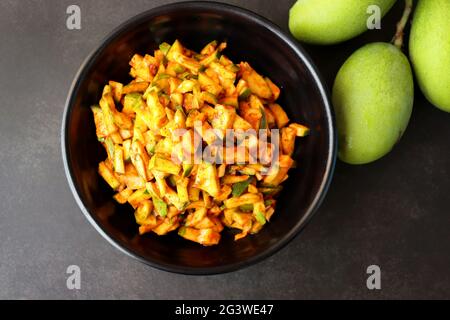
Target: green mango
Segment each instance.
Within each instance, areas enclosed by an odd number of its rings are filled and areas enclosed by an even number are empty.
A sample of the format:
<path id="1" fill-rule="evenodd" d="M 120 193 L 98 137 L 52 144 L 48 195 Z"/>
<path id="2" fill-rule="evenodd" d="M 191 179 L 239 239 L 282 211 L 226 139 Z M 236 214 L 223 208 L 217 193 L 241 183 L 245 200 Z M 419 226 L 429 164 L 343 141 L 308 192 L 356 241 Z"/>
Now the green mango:
<path id="1" fill-rule="evenodd" d="M 308 43 L 325 45 L 330 44 L 334 44 L 345 41 L 357 36 L 367 30 L 367 22 L 370 15 L 367 11 L 369 6 L 375 5 L 379 7 L 383 17 L 391 8 L 397 0 L 298 0 L 290 10 L 289 21 L 289 28 L 291 32 L 297 39 Z"/>
<path id="2" fill-rule="evenodd" d="M 433 105 L 447 112 L 450 112 L 450 0 L 420 0 L 416 9 L 411 31 L 410 40 L 410 56 L 419 86 L 426 97 Z"/>
<path id="3" fill-rule="evenodd" d="M 332 98 L 336 117 L 339 142 L 339 158 L 343 161 L 350 164 L 363 164 L 372 162 L 386 155 L 401 138 L 408 125 L 412 111 L 414 96 L 414 87 L 412 71 L 407 57 L 394 45 L 387 43 L 372 43 L 361 48 L 351 55 L 338 72 L 333 88 Z"/>

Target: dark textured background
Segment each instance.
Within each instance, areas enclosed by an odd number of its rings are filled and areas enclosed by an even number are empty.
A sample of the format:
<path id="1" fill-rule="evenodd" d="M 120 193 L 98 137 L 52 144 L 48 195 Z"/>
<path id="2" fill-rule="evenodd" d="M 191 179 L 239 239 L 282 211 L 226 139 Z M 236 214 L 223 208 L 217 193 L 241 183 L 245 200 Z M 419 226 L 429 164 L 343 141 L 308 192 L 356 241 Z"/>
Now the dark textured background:
<path id="1" fill-rule="evenodd" d="M 115 0 L 64 0 L 60 1 L 2 0 L 0 4 L 0 85 L 1 98 L 0 139 L 0 298 L 148 298 L 152 299 L 277 298 L 450 298 L 450 177 L 450 115 L 435 109 L 418 92 L 410 125 L 401 142 L 390 155 L 373 164 L 364 166 L 349 166 L 338 162 L 334 180 L 326 200 L 308 227 L 284 249 L 267 260 L 246 269 L 226 275 L 199 277 L 171 274 L 150 268 L 120 253 L 103 239 L 86 220 L 74 201 L 64 175 L 60 147 L 60 127 L 66 95 L 75 74 L 84 59 L 113 28 L 141 11 L 172 1 L 135 0 L 131 2 Z M 402 8 L 401 0 L 384 21 L 382 31 L 371 32 L 342 45 L 322 48 L 306 47 L 330 86 L 339 67 L 352 51 L 368 41 L 389 41 Z M 263 15 L 287 30 L 288 10 L 295 0 L 239 0 L 229 2 L 243 6 Z M 79 4 L 82 11 L 82 31 L 66 30 L 66 7 L 71 4 Z M 382 269 L 382 290 L 374 292 L 366 288 L 366 267 L 377 263 Z M 66 287 L 66 268 L 73 263 L 80 266 L 82 274 L 81 290 L 70 291 Z"/>

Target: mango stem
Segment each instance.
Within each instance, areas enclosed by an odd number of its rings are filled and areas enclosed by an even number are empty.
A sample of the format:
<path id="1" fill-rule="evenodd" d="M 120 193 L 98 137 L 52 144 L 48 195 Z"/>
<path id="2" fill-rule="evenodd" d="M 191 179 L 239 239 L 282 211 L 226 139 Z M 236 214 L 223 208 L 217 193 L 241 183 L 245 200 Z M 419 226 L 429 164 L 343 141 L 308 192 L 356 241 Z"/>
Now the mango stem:
<path id="1" fill-rule="evenodd" d="M 402 46 L 403 46 L 404 30 L 409 20 L 413 7 L 413 0 L 405 0 L 405 7 L 401 20 L 398 22 L 397 27 L 396 33 L 392 41 L 393 44 L 401 50 Z"/>

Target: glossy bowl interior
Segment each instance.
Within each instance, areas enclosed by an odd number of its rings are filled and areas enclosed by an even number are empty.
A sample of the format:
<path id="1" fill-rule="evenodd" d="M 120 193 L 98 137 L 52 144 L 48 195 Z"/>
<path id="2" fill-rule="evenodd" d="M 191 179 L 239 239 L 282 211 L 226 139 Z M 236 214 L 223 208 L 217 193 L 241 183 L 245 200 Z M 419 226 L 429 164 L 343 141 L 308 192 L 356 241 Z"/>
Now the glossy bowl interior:
<path id="1" fill-rule="evenodd" d="M 331 178 L 336 154 L 336 148 L 333 118 L 324 88 L 311 62 L 302 49 L 270 22 L 248 11 L 227 5 L 201 2 L 175 4 L 157 8 L 137 16 L 116 29 L 87 60 L 78 73 L 68 98 L 62 129 L 62 149 L 64 163 L 68 180 L 77 202 L 88 219 L 105 238 L 122 251 L 150 265 L 168 271 L 191 274 L 210 274 L 232 271 L 260 260 L 275 252 L 296 235 L 309 219 L 322 200 Z M 213 247 L 204 247 L 180 238 L 176 233 L 161 237 L 151 234 L 139 237 L 131 206 L 117 204 L 112 198 L 113 192 L 97 173 L 98 163 L 107 156 L 96 138 L 93 119 L 89 106 L 98 103 L 103 86 L 110 80 L 130 82 L 128 62 L 134 53 L 151 53 L 163 41 L 171 43 L 176 38 L 188 47 L 198 50 L 211 40 L 228 40 L 228 47 L 225 53 L 234 61 L 248 61 L 259 72 L 268 76 L 282 88 L 282 95 L 279 101 L 292 120 L 308 125 L 312 130 L 312 135 L 298 141 L 294 157 L 298 164 L 298 168 L 291 170 L 278 204 L 277 210 L 271 222 L 259 233 L 235 242 L 231 231 L 224 232 L 220 244 Z"/>

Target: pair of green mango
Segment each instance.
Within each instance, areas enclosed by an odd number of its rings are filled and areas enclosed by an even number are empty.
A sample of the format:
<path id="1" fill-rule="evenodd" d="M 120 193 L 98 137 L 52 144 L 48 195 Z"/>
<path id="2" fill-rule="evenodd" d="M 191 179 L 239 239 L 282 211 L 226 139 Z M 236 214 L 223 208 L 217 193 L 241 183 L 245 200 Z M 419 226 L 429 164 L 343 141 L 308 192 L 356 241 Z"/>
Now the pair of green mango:
<path id="1" fill-rule="evenodd" d="M 413 75 L 408 59 L 397 46 L 389 43 L 373 43 L 365 46 L 355 52 L 342 66 L 336 78 L 333 88 L 333 103 L 336 115 L 339 137 L 339 156 L 342 161 L 352 164 L 362 164 L 372 162 L 386 155 L 402 136 L 408 125 L 411 115 L 414 97 L 414 88 Z M 410 57 L 418 83 L 427 99 L 435 106 L 450 113 L 450 0 L 419 0 L 414 2 L 417 6 L 414 13 L 409 45 Z M 352 38 L 367 30 L 368 6 L 377 5 L 383 17 L 391 8 L 397 0 L 298 0 L 290 12 L 289 27 L 294 36 L 299 40 L 315 44 L 335 44 Z"/>

